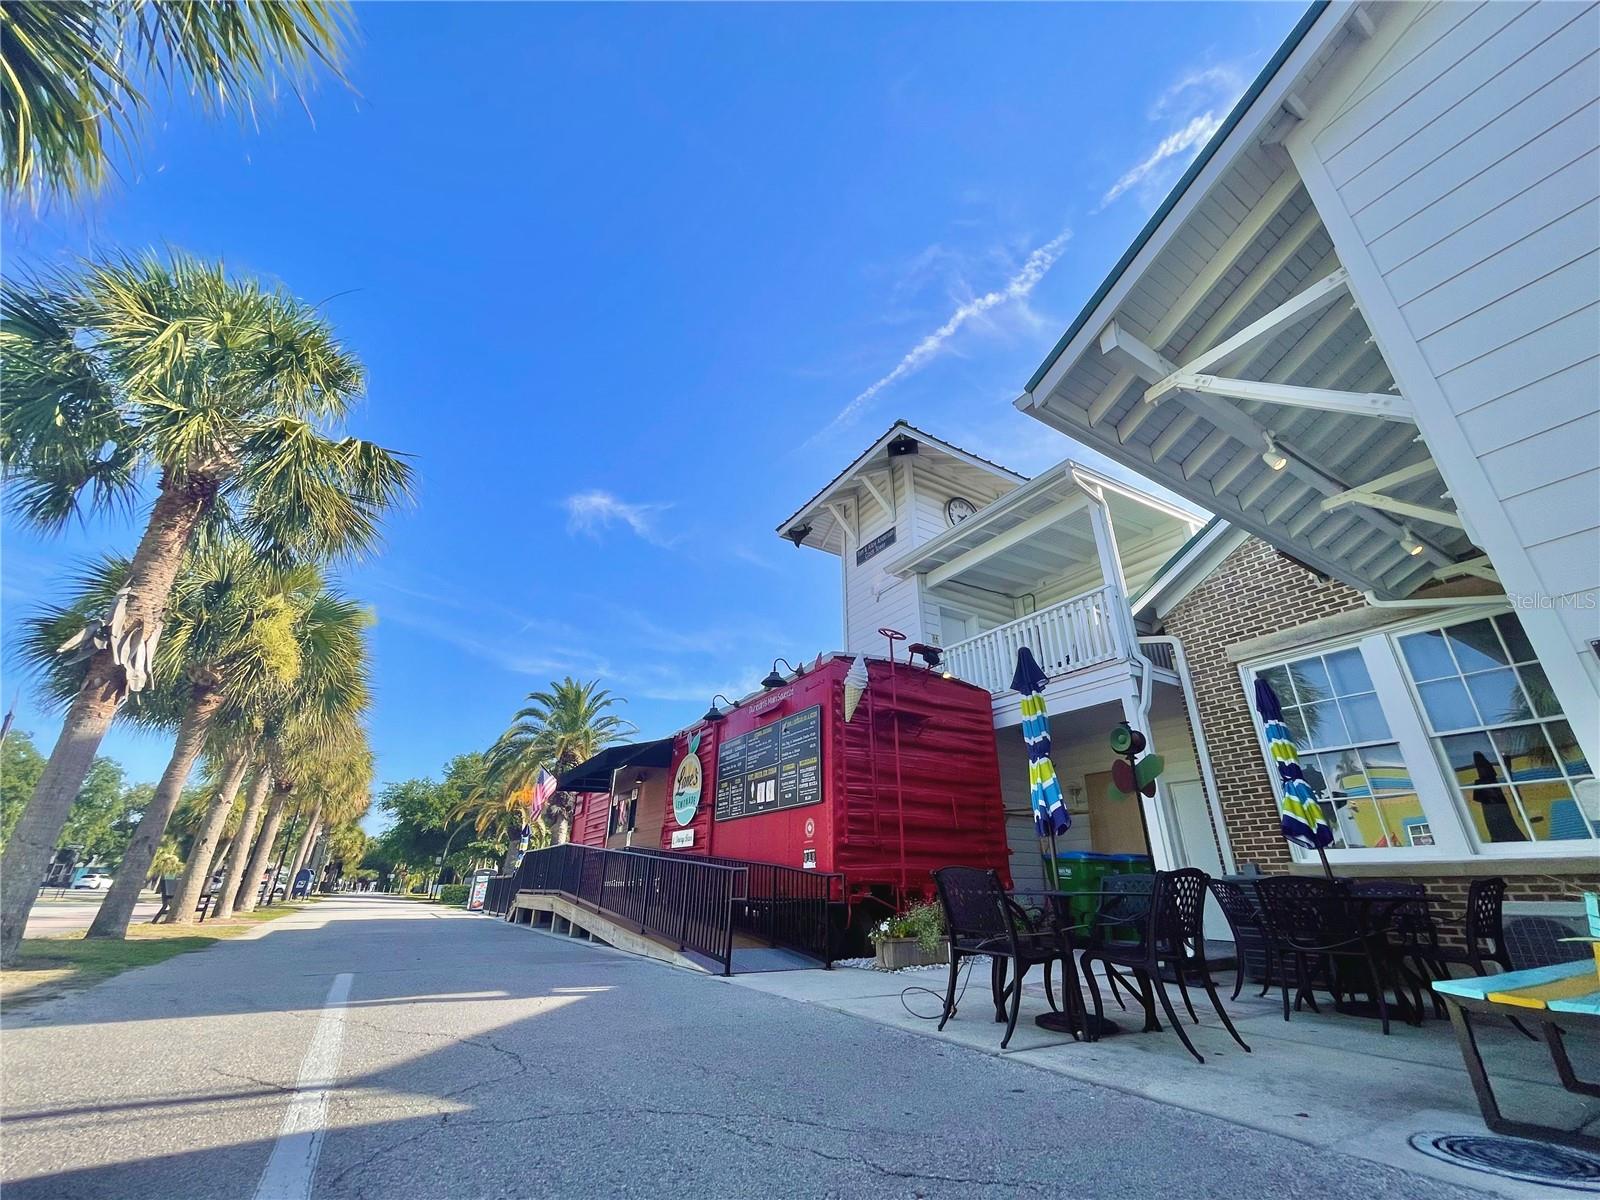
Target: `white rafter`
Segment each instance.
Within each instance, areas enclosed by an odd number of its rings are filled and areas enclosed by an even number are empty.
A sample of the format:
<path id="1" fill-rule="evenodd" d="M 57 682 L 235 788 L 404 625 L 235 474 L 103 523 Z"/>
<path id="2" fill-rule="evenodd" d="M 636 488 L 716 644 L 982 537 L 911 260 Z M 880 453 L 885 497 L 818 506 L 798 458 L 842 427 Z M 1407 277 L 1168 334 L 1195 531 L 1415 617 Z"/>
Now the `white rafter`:
<path id="1" fill-rule="evenodd" d="M 1176 400 L 1211 422 L 1217 431 L 1248 447 L 1265 446 L 1266 428 L 1237 407 L 1211 395 L 1192 390 L 1176 393 Z M 1155 382 L 1176 372 L 1176 365 L 1113 321 L 1103 329 L 1099 342 L 1102 355 L 1134 371 L 1148 381 Z M 1286 467 L 1276 475 L 1289 476 L 1326 496 L 1351 490 L 1351 485 L 1328 472 L 1310 464 L 1291 451 Z M 1356 509 L 1359 521 L 1397 539 L 1404 533 L 1401 524 L 1369 505 Z M 1423 542 L 1425 559 L 1437 565 L 1450 561 L 1452 556 L 1438 546 L 1419 538 Z M 1293 450 L 1280 440 L 1279 449 L 1287 452 Z"/>
<path id="2" fill-rule="evenodd" d="M 1305 319 L 1345 295 L 1349 286 L 1348 272 L 1339 268 L 1310 285 L 1221 343 L 1190 358 L 1180 370 L 1148 388 L 1144 394 L 1145 403 L 1157 403 L 1177 389 L 1181 378 L 1202 374 L 1271 338 L 1285 328 Z"/>
<path id="3" fill-rule="evenodd" d="M 1437 466 L 1430 457 L 1418 462 L 1387 473 L 1363 484 L 1349 492 L 1322 500 L 1321 507 L 1324 511 L 1330 511 L 1346 503 L 1360 501 L 1364 494 L 1389 491 L 1393 488 L 1437 472 Z"/>
<path id="4" fill-rule="evenodd" d="M 893 484 L 892 479 L 885 481 L 889 496 L 879 489 L 872 476 L 863 472 L 856 478 L 878 504 L 884 513 L 892 520 L 897 519 L 893 500 Z"/>
<path id="5" fill-rule="evenodd" d="M 1290 407 L 1376 417 L 1395 422 L 1414 422 L 1411 405 L 1402 397 L 1386 393 L 1368 392 L 1351 392 L 1240 379 L 1180 371 L 1163 378 L 1163 386 L 1170 380 L 1173 389 Z"/>

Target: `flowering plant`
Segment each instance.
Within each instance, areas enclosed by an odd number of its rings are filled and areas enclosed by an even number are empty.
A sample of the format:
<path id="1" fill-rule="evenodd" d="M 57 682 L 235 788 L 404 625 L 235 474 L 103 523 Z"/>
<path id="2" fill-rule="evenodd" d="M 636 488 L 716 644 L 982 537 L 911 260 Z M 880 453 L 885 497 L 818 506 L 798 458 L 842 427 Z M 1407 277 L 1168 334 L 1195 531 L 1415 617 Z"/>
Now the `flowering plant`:
<path id="1" fill-rule="evenodd" d="M 940 945 L 945 936 L 942 911 L 938 903 L 932 901 L 912 904 L 908 908 L 881 921 L 869 932 L 869 939 L 875 947 L 883 940 L 902 938 L 916 938 L 923 950 L 930 954 L 938 953 Z"/>

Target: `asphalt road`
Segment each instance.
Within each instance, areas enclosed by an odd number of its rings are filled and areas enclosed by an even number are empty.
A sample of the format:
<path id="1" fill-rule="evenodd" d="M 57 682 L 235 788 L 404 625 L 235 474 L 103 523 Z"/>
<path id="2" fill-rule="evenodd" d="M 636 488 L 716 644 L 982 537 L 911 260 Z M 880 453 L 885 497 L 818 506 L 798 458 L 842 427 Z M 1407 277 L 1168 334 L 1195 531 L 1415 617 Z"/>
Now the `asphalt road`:
<path id="1" fill-rule="evenodd" d="M 45 937 L 87 929 L 104 898 L 105 892 L 85 890 L 68 891 L 58 897 L 54 891 L 46 891 L 35 904 L 29 915 L 25 937 Z M 148 921 L 159 910 L 159 899 L 140 900 L 133 910 L 133 921 Z"/>
<path id="2" fill-rule="evenodd" d="M 1020 1197 L 1303 1197 L 1324 1200 L 1330 1193 L 1440 1200 L 1479 1196 L 1361 1160 L 1308 1151 L 1307 1146 L 952 1045 L 489 919 L 376 896 L 329 900 L 240 938 L 6 1018 L 0 1179 L 6 1200 L 272 1200 L 374 1197 Z"/>

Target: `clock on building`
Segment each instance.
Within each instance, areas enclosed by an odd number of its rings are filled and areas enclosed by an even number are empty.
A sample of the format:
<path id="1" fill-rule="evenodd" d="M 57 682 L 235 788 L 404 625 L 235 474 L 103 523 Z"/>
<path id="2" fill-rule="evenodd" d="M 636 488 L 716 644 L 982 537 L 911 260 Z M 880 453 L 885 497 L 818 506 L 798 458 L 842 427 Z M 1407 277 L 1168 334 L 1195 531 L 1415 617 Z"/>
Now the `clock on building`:
<path id="1" fill-rule="evenodd" d="M 976 513 L 978 507 L 966 497 L 954 496 L 949 499 L 945 506 L 945 515 L 948 524 L 953 527 L 961 523 Z"/>

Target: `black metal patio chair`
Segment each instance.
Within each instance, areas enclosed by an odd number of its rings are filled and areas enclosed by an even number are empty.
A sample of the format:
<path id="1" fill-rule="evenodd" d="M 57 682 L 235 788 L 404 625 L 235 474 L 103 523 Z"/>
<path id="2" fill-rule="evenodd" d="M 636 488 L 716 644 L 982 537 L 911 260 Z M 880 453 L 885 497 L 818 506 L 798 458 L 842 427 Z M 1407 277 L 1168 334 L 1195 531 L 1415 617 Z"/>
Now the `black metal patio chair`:
<path id="1" fill-rule="evenodd" d="M 1205 1061 L 1181 1024 L 1165 988 L 1163 968 L 1172 970 L 1192 1021 L 1199 1022 L 1188 994 L 1188 980 L 1200 983 L 1230 1036 L 1247 1052 L 1251 1051 L 1229 1018 L 1214 985 L 1205 953 L 1203 913 L 1209 875 L 1197 868 L 1184 868 L 1155 874 L 1138 941 L 1127 943 L 1117 940 L 1119 922 L 1115 917 L 1097 922 L 1082 957 L 1083 974 L 1088 982 L 1097 1019 L 1103 1017 L 1103 1006 L 1092 968 L 1095 962 L 1124 968 L 1135 976 L 1146 1017 L 1145 1031 L 1160 1031 L 1154 1003 L 1158 999 L 1185 1047 L 1201 1064 Z"/>
<path id="2" fill-rule="evenodd" d="M 1425 974 L 1438 979 L 1450 979 L 1452 966 L 1464 966 L 1474 975 L 1491 975 L 1489 964 L 1494 964 L 1498 973 L 1510 972 L 1514 968 L 1505 931 L 1503 910 L 1506 882 L 1500 876 L 1473 880 L 1469 886 L 1463 925 L 1463 947 L 1441 945 L 1436 926 L 1430 930 L 1427 939 L 1414 948 L 1413 957 Z M 1514 1018 L 1507 1018 L 1516 1029 L 1531 1040 L 1540 1039 Z M 1437 1010 L 1441 1003 L 1436 995 L 1433 1001 Z"/>
<path id="3" fill-rule="evenodd" d="M 991 960 L 991 989 L 995 1005 L 995 1020 L 1007 1024 L 1000 1048 L 1007 1047 L 1017 1024 L 1025 974 L 1034 966 L 1043 966 L 1048 987 L 1050 964 L 1063 963 L 1063 1000 L 1071 1016 L 1081 1016 L 1082 1000 L 1074 994 L 1070 944 L 1058 922 L 1046 916 L 1035 921 L 1004 888 L 997 871 L 963 867 L 945 867 L 933 872 L 950 944 L 949 978 L 939 1030 L 955 1015 L 959 969 L 962 960 L 983 957 Z"/>
<path id="4" fill-rule="evenodd" d="M 1289 976 L 1293 975 L 1297 992 L 1296 1009 L 1300 998 L 1310 999 L 1314 986 L 1322 986 L 1333 998 L 1336 1008 L 1343 1007 L 1345 995 L 1368 994 L 1377 1008 L 1384 1035 L 1390 1033 L 1390 1006 L 1387 994 L 1392 989 L 1397 1007 L 1409 1024 L 1420 1024 L 1420 1008 L 1414 1012 L 1404 996 L 1403 950 L 1389 942 L 1386 927 L 1372 922 L 1373 906 L 1352 896 L 1343 882 L 1321 878 L 1280 876 L 1260 879 L 1255 884 L 1267 930 L 1279 957 L 1284 1020 L 1290 1020 Z"/>
<path id="5" fill-rule="evenodd" d="M 1230 927 L 1237 951 L 1235 984 L 1231 999 L 1238 999 L 1248 972 L 1252 970 L 1261 984 L 1260 998 L 1267 995 L 1277 979 L 1277 957 L 1267 933 L 1257 902 L 1244 884 L 1237 881 L 1212 878 L 1208 887 Z"/>

